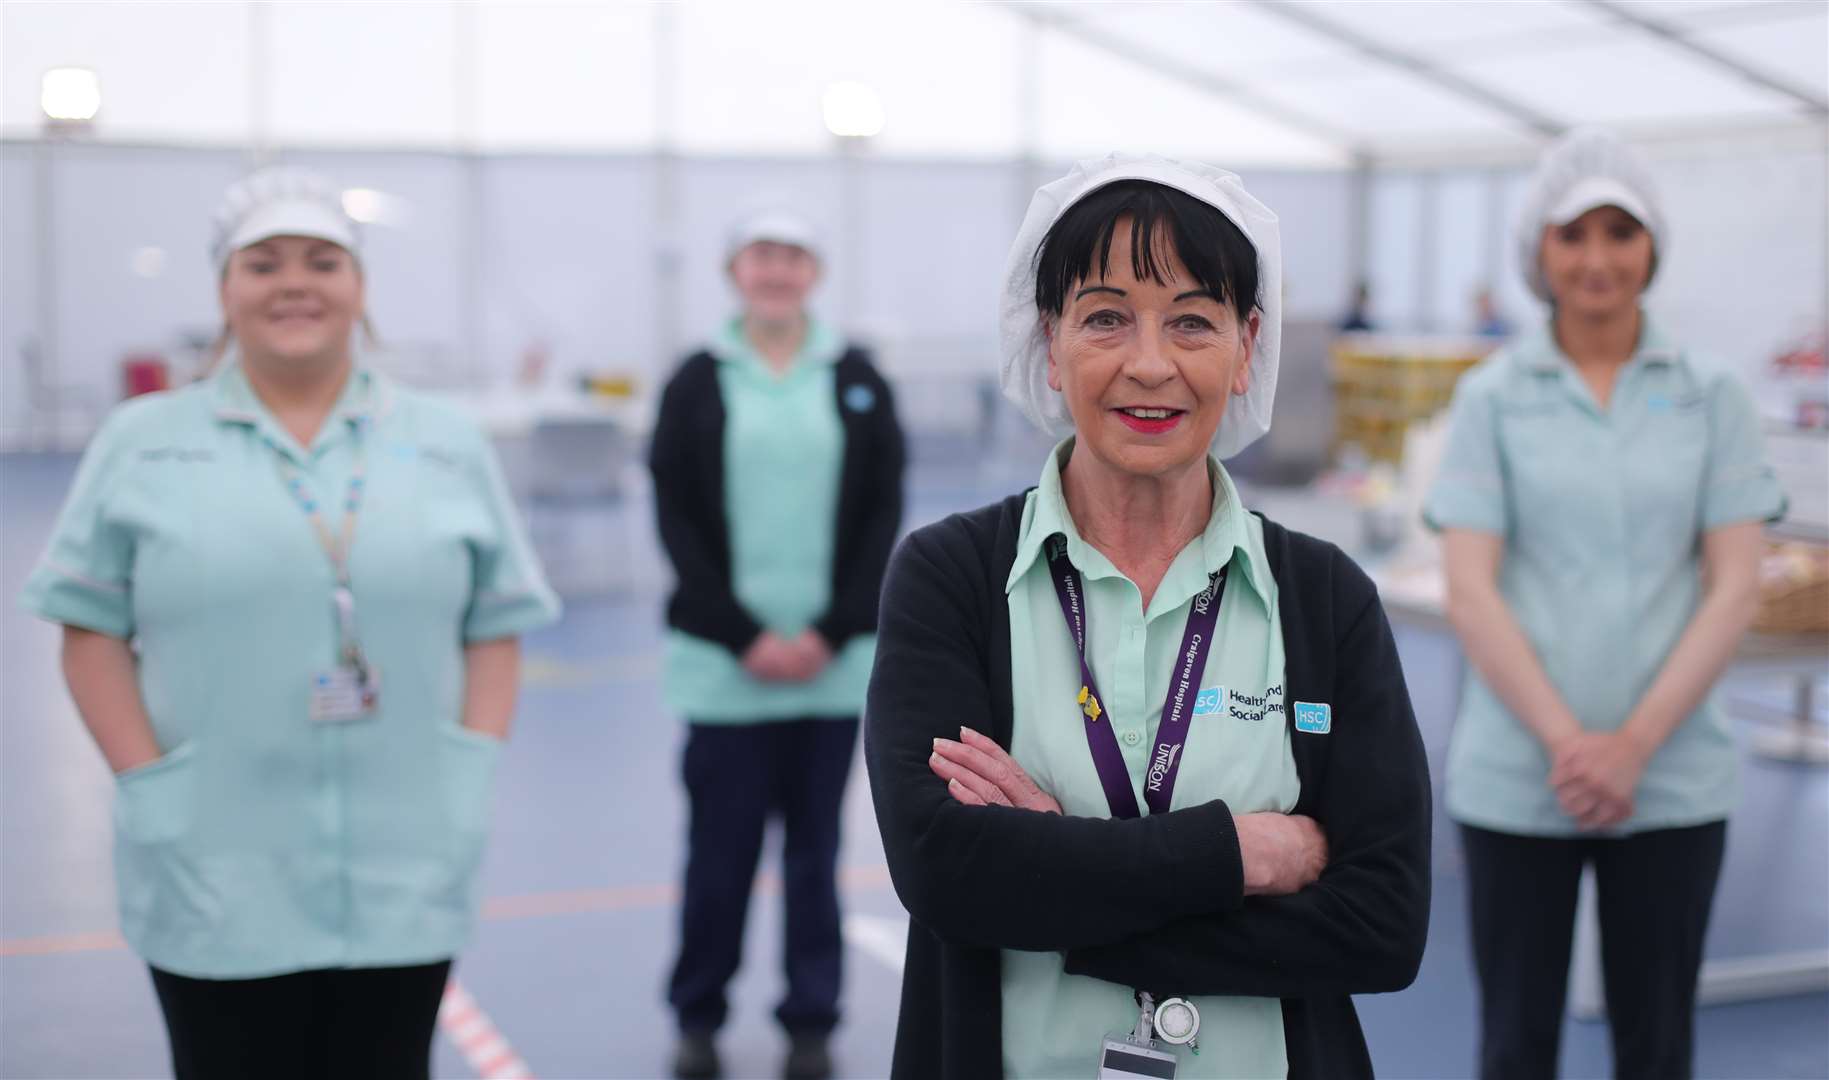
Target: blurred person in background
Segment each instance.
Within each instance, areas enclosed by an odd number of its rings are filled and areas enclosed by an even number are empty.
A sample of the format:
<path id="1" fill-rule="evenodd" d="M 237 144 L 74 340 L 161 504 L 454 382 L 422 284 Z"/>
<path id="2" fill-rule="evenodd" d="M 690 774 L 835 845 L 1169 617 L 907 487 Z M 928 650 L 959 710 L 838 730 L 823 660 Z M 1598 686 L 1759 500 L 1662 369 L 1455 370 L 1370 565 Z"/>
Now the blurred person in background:
<path id="1" fill-rule="evenodd" d="M 917 530 L 897 549 L 884 590 L 879 652 L 866 711 L 866 760 L 891 875 L 912 917 L 892 1073 L 903 1078 L 1092 1076 L 1119 1060 L 1158 1077 L 1366 1077 L 1373 1069 L 1350 995 L 1400 990 L 1416 976 L 1429 920 L 1429 773 L 1390 631 L 1371 581 L 1336 548 L 1248 513 L 1222 462 L 1269 428 L 1282 338 L 1279 222 L 1230 172 L 1158 158 L 1117 155 L 1086 162 L 1037 192 L 1011 251 L 1002 305 L 1003 393 L 1040 427 L 1062 437 L 1030 491 Z"/>
<path id="2" fill-rule="evenodd" d="M 807 301 L 823 269 L 813 229 L 796 215 L 776 211 L 750 217 L 734 228 L 726 265 L 743 307 L 707 347 L 685 359 L 664 390 L 650 454 L 659 529 L 678 582 L 669 602 L 664 680 L 667 704 L 688 722 L 683 771 L 691 811 L 678 952 L 667 993 L 680 1033 L 673 1067 L 681 1078 L 720 1075 L 715 1035 L 727 1017 L 726 986 L 739 967 L 745 917 L 768 819 L 783 820 L 786 996 L 775 1013 L 791 1042 L 783 1073 L 793 1079 L 829 1075 L 828 1037 L 839 1019 L 842 946 L 836 874 L 841 806 L 873 656 L 878 592 L 902 514 L 904 446 L 890 390 L 866 352 L 808 313 Z"/>
<path id="3" fill-rule="evenodd" d="M 1482 337 L 1505 338 L 1510 336 L 1514 329 L 1510 321 L 1500 312 L 1490 288 L 1481 287 L 1474 296 L 1475 317 L 1474 322 L 1475 333 Z"/>
<path id="4" fill-rule="evenodd" d="M 1557 1061 L 1579 878 L 1586 863 L 1597 871 L 1606 1001 L 1617 1076 L 1671 1079 L 1692 1075 L 1692 1012 L 1703 944 L 1736 792 L 1736 746 L 1726 718 L 1708 697 L 1755 612 L 1763 524 L 1780 516 L 1786 502 L 1765 459 L 1756 411 L 1738 381 L 1701 363 L 1645 314 L 1641 299 L 1667 249 L 1666 223 L 1644 162 L 1614 135 L 1587 129 L 1562 138 L 1541 158 L 1517 233 L 1521 268 L 1532 291 L 1551 306 L 1547 324 L 1488 358 L 1456 387 L 1444 464 L 1424 507 L 1426 518 L 1443 533 L 1450 617 L 1474 671 L 1461 702 L 1447 766 L 1447 811 L 1461 825 L 1482 1016 L 1480 1071 L 1485 1078 L 1552 1077 Z"/>
<path id="5" fill-rule="evenodd" d="M 1340 332 L 1369 332 L 1376 329 L 1370 317 L 1370 307 L 1371 303 L 1369 282 L 1361 281 L 1355 285 L 1352 301 L 1348 311 L 1339 324 Z"/>
<path id="6" fill-rule="evenodd" d="M 47 551 L 25 588 L 25 605 L 64 626 L 63 669 L 80 714 L 115 776 L 116 875 L 124 937 L 151 968 L 178 1078 L 427 1077 L 435 1017 L 453 959 L 470 934 L 493 772 L 515 707 L 520 634 L 554 619 L 558 609 L 526 544 L 488 444 L 475 426 L 368 368 L 353 341 L 366 304 L 358 232 L 331 186 L 311 174 L 275 167 L 231 186 L 213 224 L 228 355 L 208 380 L 118 406 L 89 445 Z"/>

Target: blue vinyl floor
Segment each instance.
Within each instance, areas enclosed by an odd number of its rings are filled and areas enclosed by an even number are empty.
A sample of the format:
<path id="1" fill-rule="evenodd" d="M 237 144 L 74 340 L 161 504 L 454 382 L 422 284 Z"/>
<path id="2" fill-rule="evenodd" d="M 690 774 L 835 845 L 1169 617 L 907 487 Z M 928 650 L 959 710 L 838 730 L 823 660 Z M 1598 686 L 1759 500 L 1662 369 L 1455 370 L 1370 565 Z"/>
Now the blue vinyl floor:
<path id="1" fill-rule="evenodd" d="M 662 706 L 658 686 L 662 568 L 637 499 L 629 527 L 608 530 L 629 543 L 625 592 L 610 599 L 571 598 L 565 620 L 527 640 L 527 677 L 513 743 L 499 775 L 484 920 L 456 975 L 535 1074 L 544 1078 L 663 1076 L 672 1032 L 661 989 L 673 946 L 685 805 L 676 777 L 683 730 Z M 0 921 L 0 1078 L 169 1077 L 164 1037 L 144 967 L 116 940 L 109 853 L 110 781 L 60 682 L 56 630 L 17 611 L 16 594 L 40 549 L 75 464 L 69 456 L 0 456 Z M 1829 947 L 1829 771 L 1748 758 L 1708 951 L 1714 959 Z M 1381 1076 L 1425 1078 L 1469 1076 L 1477 1034 L 1459 855 L 1453 829 L 1438 819 L 1433 918 L 1425 967 L 1411 990 L 1359 1002 Z M 834 1050 L 844 1076 L 877 1077 L 887 1073 L 899 985 L 899 940 L 906 919 L 888 882 L 860 766 L 846 800 L 843 868 L 848 936 L 846 1014 Z M 1829 1077 L 1829 994 L 1813 994 L 1701 1009 L 1697 1022 L 1699 1074 L 1731 1078 Z M 731 1076 L 776 1076 L 785 1044 L 769 1016 L 781 989 L 779 942 L 782 911 L 770 874 L 771 853 L 751 916 L 745 964 L 722 1045 Z M 1452 716 L 1458 658 L 1453 642 L 1433 632 L 1399 630 L 1406 675 L 1438 774 Z M 911 525 L 1019 488 L 1035 468 L 925 465 L 911 475 Z M 1605 1024 L 1569 1020 L 1564 1038 L 1563 1075 L 1600 1078 L 1610 1072 Z M 1326 533 L 1351 519 L 1303 494 L 1265 491 L 1260 502 L 1288 524 Z M 478 1075 L 449 1039 L 439 1038 L 435 1066 L 440 1077 Z M 1729 688 L 1740 695 L 1784 703 L 1785 688 L 1748 678 Z"/>

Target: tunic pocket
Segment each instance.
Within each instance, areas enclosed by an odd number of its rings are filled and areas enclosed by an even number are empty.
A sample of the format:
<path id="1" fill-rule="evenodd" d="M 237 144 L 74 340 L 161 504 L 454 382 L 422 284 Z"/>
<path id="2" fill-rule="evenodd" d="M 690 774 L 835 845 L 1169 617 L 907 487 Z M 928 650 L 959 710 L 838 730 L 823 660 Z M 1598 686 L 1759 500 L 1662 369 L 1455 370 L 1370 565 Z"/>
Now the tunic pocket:
<path id="1" fill-rule="evenodd" d="M 186 742 L 153 762 L 138 766 L 116 776 L 115 826 L 118 836 L 137 845 L 167 844 L 179 839 L 189 830 L 195 810 L 194 742 Z"/>
<path id="2" fill-rule="evenodd" d="M 456 725 L 443 729 L 443 784 L 446 812 L 460 848 L 468 849 L 478 845 L 488 832 L 493 788 L 493 776 L 503 743 L 500 739 Z"/>

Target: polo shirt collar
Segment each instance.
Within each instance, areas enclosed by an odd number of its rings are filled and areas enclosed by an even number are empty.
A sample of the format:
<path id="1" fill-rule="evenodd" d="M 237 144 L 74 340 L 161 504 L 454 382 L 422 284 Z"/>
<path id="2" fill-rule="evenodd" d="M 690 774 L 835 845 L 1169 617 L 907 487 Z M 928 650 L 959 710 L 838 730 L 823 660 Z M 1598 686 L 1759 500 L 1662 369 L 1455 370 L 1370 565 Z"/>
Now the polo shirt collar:
<path id="1" fill-rule="evenodd" d="M 1032 514 L 1021 527 L 1015 559 L 1006 586 L 1006 594 L 1039 562 L 1044 562 L 1045 543 L 1054 535 L 1065 537 L 1069 559 L 1087 579 L 1122 576 L 1104 555 L 1083 539 L 1068 511 L 1062 486 L 1061 468 L 1071 455 L 1075 440 L 1069 436 L 1048 455 L 1032 504 Z M 1242 559 L 1246 580 L 1268 605 L 1274 592 L 1267 565 L 1253 554 L 1243 506 L 1228 473 L 1216 459 L 1208 457 L 1208 470 L 1213 486 L 1213 509 L 1199 540 L 1202 584 L 1205 576 Z"/>
<path id="2" fill-rule="evenodd" d="M 1573 362 L 1563 353 L 1554 336 L 1553 324 L 1546 322 L 1521 340 L 1515 352 L 1523 366 L 1531 370 L 1547 374 L 1560 374 L 1573 369 Z M 1668 366 L 1681 362 L 1681 353 L 1677 346 L 1664 332 L 1660 324 L 1646 314 L 1642 320 L 1640 338 L 1626 367 L 1650 365 Z"/>
<path id="3" fill-rule="evenodd" d="M 845 342 L 834 328 L 819 320 L 808 317 L 806 337 L 787 371 L 834 364 L 844 354 Z M 708 351 L 720 361 L 738 364 L 775 374 L 744 333 L 742 317 L 736 316 L 727 321 L 710 343 Z"/>
<path id="4" fill-rule="evenodd" d="M 246 426 L 260 433 L 283 452 L 301 461 L 309 459 L 309 448 L 300 447 L 295 439 L 272 416 L 253 391 L 238 356 L 231 353 L 209 380 L 214 416 L 219 423 Z M 398 393 L 391 379 L 363 364 L 359 359 L 314 446 L 326 446 L 356 425 L 377 422 L 392 414 Z"/>

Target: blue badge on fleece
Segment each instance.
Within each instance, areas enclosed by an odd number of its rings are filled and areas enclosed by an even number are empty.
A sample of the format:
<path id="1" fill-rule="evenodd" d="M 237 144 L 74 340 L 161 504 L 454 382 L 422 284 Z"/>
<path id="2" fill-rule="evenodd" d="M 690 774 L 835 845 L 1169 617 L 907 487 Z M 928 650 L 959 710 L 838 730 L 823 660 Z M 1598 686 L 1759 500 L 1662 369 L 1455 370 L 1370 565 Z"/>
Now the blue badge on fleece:
<path id="1" fill-rule="evenodd" d="M 1331 729 L 1331 705 L 1324 703 L 1295 702 L 1295 725 L 1298 732 L 1317 734 L 1328 734 Z"/>
<path id="2" fill-rule="evenodd" d="M 876 396 L 874 390 L 869 386 L 859 383 L 847 387 L 843 396 L 844 403 L 851 411 L 862 414 L 871 411 L 876 402 Z"/>

